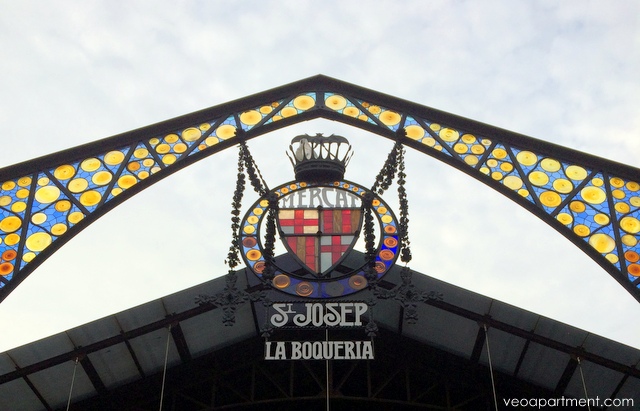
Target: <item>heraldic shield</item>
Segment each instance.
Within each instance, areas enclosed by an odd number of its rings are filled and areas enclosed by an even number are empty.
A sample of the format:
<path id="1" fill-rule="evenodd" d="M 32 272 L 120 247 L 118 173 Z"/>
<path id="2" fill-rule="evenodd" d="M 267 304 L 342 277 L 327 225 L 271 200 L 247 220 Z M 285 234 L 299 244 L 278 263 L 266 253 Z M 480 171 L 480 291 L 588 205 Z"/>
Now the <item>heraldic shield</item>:
<path id="1" fill-rule="evenodd" d="M 311 273 L 320 278 L 328 276 L 333 267 L 339 264 L 348 251 L 352 249 L 358 238 L 362 223 L 362 208 L 319 208 L 287 208 L 278 210 L 278 226 L 285 245 L 289 252 L 297 257 L 300 261 Z"/>

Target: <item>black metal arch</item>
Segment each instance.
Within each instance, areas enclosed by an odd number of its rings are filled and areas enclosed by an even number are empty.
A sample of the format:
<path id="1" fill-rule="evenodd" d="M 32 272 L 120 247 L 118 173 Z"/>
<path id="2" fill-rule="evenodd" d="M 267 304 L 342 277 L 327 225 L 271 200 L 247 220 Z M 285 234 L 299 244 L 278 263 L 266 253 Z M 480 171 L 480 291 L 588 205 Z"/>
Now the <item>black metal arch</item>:
<path id="1" fill-rule="evenodd" d="M 156 182 L 193 163 L 238 143 L 300 122 L 321 118 L 338 121 L 402 143 L 462 171 L 503 194 L 533 213 L 570 240 L 600 265 L 640 302 L 640 169 L 511 132 L 327 77 L 319 75 L 267 91 L 91 143 L 0 169 L 0 302 L 46 259 L 79 232 L 111 209 Z"/>

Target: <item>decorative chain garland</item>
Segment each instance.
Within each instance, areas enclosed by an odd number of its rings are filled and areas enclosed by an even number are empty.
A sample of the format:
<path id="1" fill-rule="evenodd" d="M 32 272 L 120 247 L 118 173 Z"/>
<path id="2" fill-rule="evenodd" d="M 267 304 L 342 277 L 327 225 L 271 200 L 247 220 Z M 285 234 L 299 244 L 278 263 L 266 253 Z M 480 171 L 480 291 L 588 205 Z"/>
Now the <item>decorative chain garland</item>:
<path id="1" fill-rule="evenodd" d="M 399 234 L 400 248 L 400 255 L 401 261 L 408 263 L 412 258 L 408 233 L 409 214 L 408 209 L 408 200 L 405 185 L 406 181 L 405 162 L 405 149 L 399 140 L 394 146 L 389 154 L 372 187 L 371 191 L 381 195 L 389 188 L 397 174 L 398 195 L 400 210 L 400 217 L 398 230 Z M 374 248 L 375 244 L 375 235 L 373 232 L 373 218 L 371 214 L 371 203 L 372 199 L 365 198 L 365 214 L 364 229 L 365 235 L 366 257 L 372 270 L 374 264 L 375 254 Z"/>

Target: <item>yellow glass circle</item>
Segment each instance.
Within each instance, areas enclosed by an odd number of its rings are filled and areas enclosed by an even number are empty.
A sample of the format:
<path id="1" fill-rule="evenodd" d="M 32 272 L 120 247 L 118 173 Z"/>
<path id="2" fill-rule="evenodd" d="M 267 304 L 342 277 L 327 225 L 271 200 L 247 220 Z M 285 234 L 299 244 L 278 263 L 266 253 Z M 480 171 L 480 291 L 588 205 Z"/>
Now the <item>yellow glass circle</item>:
<path id="1" fill-rule="evenodd" d="M 75 167 L 72 166 L 67 164 L 68 165 L 62 165 L 58 167 L 54 170 L 54 177 L 58 179 L 59 180 L 65 180 L 71 178 L 75 175 L 76 171 Z"/>
<path id="2" fill-rule="evenodd" d="M 638 243 L 638 239 L 634 236 L 629 234 L 624 234 L 621 238 L 622 243 L 627 246 L 631 247 L 635 247 Z"/>
<path id="3" fill-rule="evenodd" d="M 62 212 L 68 211 L 71 207 L 71 202 L 67 200 L 63 200 L 56 202 L 56 203 L 54 207 L 57 211 Z"/>
<path id="4" fill-rule="evenodd" d="M 397 124 L 399 123 L 401 119 L 401 115 L 399 113 L 389 110 L 384 110 L 386 111 L 381 112 L 379 116 L 380 121 L 384 124 L 388 126 L 392 126 Z"/>
<path id="5" fill-rule="evenodd" d="M 461 138 L 462 141 L 467 144 L 472 144 L 476 142 L 476 138 L 474 135 L 470 134 L 463 134 Z"/>
<path id="6" fill-rule="evenodd" d="M 589 186 L 582 189 L 580 193 L 582 198 L 587 202 L 591 204 L 600 204 L 606 200 L 606 193 L 600 188 L 593 186 Z"/>
<path id="7" fill-rule="evenodd" d="M 91 172 L 92 172 L 100 168 L 101 164 L 100 160 L 96 158 L 90 158 L 85 160 L 81 163 L 81 167 L 84 171 Z"/>
<path id="8" fill-rule="evenodd" d="M 539 171 L 534 171 L 529 174 L 528 178 L 531 183 L 537 186 L 542 186 L 546 185 L 549 181 L 549 176 L 543 172 Z"/>
<path id="9" fill-rule="evenodd" d="M 253 234 L 255 231 L 255 227 L 250 225 L 248 225 L 243 228 L 243 232 L 247 234 Z"/>
<path id="10" fill-rule="evenodd" d="M 614 264 L 618 263 L 619 259 L 617 255 L 613 254 L 607 254 L 605 257 L 607 260 L 613 264 Z"/>
<path id="11" fill-rule="evenodd" d="M 386 214 L 388 210 L 386 207 L 382 206 L 377 208 L 377 212 L 380 214 Z"/>
<path id="12" fill-rule="evenodd" d="M 259 204 L 263 207 L 267 207 L 269 205 L 269 201 L 267 200 L 261 200 Z"/>
<path id="13" fill-rule="evenodd" d="M 16 185 L 15 182 L 11 181 L 7 181 L 2 184 L 2 189 L 8 191 L 14 189 Z"/>
<path id="14" fill-rule="evenodd" d="M 640 190 L 640 184 L 636 182 L 631 181 L 626 183 L 626 187 L 631 191 L 635 192 Z"/>
<path id="15" fill-rule="evenodd" d="M 147 178 L 150 175 L 149 172 L 146 171 L 142 171 L 137 174 L 138 178 L 142 180 Z"/>
<path id="16" fill-rule="evenodd" d="M 442 140 L 446 142 L 453 142 L 458 140 L 459 136 L 459 132 L 456 130 L 449 128 L 443 128 L 439 131 L 439 135 Z"/>
<path id="17" fill-rule="evenodd" d="M 8 234 L 5 238 L 5 244 L 9 246 L 15 245 L 19 243 L 21 238 L 20 237 L 18 234 L 12 233 L 13 234 Z"/>
<path id="18" fill-rule="evenodd" d="M 353 106 L 348 106 L 350 107 L 346 107 L 343 111 L 343 114 L 352 117 L 356 117 L 360 114 L 360 110 L 357 108 Z"/>
<path id="19" fill-rule="evenodd" d="M 23 177 L 18 180 L 18 186 L 25 187 L 30 185 L 32 181 L 33 180 L 29 177 Z"/>
<path id="20" fill-rule="evenodd" d="M 507 153 L 505 149 L 501 148 L 495 148 L 492 152 L 493 156 L 498 159 L 502 159 L 506 158 L 508 154 Z"/>
<path id="21" fill-rule="evenodd" d="M 145 148 L 139 148 L 134 151 L 133 155 L 135 158 L 142 159 L 147 157 L 149 153 L 147 149 Z"/>
<path id="22" fill-rule="evenodd" d="M 256 110 L 252 110 L 244 112 L 240 115 L 240 121 L 245 124 L 251 126 L 256 124 L 262 119 L 262 115 Z"/>
<path id="23" fill-rule="evenodd" d="M 548 207 L 557 207 L 562 201 L 562 199 L 559 194 L 553 191 L 544 191 L 539 197 L 542 204 Z"/>
<path id="24" fill-rule="evenodd" d="M 585 237 L 589 235 L 590 233 L 590 228 L 585 225 L 579 224 L 574 227 L 574 231 L 578 236 Z"/>
<path id="25" fill-rule="evenodd" d="M 35 258 L 36 254 L 32 252 L 28 252 L 23 255 L 22 260 L 28 263 L 29 262 L 30 262 Z"/>
<path id="26" fill-rule="evenodd" d="M 587 176 L 587 171 L 583 168 L 579 166 L 571 165 L 566 168 L 565 172 L 566 176 L 573 180 L 584 180 Z"/>
<path id="27" fill-rule="evenodd" d="M 571 192 L 573 189 L 573 184 L 569 180 L 561 178 L 559 178 L 554 181 L 552 185 L 554 189 L 560 193 L 566 194 Z"/>
<path id="28" fill-rule="evenodd" d="M 179 136 L 176 134 L 170 134 L 165 136 L 164 141 L 167 143 L 172 144 L 178 141 L 179 140 Z"/>
<path id="29" fill-rule="evenodd" d="M 614 177 L 610 179 L 610 181 L 611 185 L 616 188 L 620 188 L 624 186 L 624 182 L 622 179 L 617 177 Z"/>
<path id="30" fill-rule="evenodd" d="M 55 186 L 46 186 L 38 189 L 35 194 L 35 199 L 39 202 L 43 204 L 47 204 L 51 203 L 55 201 L 59 198 L 61 193 L 59 188 Z"/>
<path id="31" fill-rule="evenodd" d="M 473 155 L 468 155 L 464 157 L 465 164 L 466 163 L 471 166 L 474 166 L 478 164 L 479 160 L 477 156 Z"/>
<path id="32" fill-rule="evenodd" d="M 136 161 L 133 161 L 127 164 L 127 170 L 131 171 L 129 172 L 134 172 L 140 169 L 140 163 Z"/>
<path id="33" fill-rule="evenodd" d="M 191 142 L 195 141 L 199 138 L 200 138 L 202 134 L 200 128 L 190 127 L 184 130 L 183 129 L 182 136 L 183 140 L 187 142 Z M 205 124 L 206 128 L 205 130 L 211 127 L 207 124 Z"/>
<path id="34" fill-rule="evenodd" d="M 121 163 L 124 160 L 125 154 L 119 151 L 112 151 L 105 154 L 104 158 L 104 162 L 108 165 L 117 165 Z"/>
<path id="35" fill-rule="evenodd" d="M 325 105 L 329 108 L 333 110 L 340 110 L 347 106 L 347 101 L 343 96 L 337 95 L 331 95 L 325 99 Z"/>
<path id="36" fill-rule="evenodd" d="M 159 144 L 160 140 L 157 138 L 152 138 L 149 140 L 149 144 L 151 144 L 152 146 L 156 146 L 155 145 Z"/>
<path id="37" fill-rule="evenodd" d="M 609 253 L 615 249 L 616 243 L 614 239 L 608 235 L 601 233 L 597 233 L 592 235 L 589 239 L 589 244 L 599 252 L 604 254 Z"/>
<path id="38" fill-rule="evenodd" d="M 510 175 L 504 178 L 503 183 L 504 185 L 513 190 L 517 190 L 523 187 L 523 182 L 519 177 Z"/>
<path id="39" fill-rule="evenodd" d="M 0 206 L 6 206 L 10 204 L 13 201 L 11 197 L 6 195 L 0 197 Z"/>
<path id="40" fill-rule="evenodd" d="M 538 160 L 537 155 L 532 152 L 528 151 L 520 151 L 516 156 L 516 158 L 520 164 L 522 164 L 526 166 L 531 166 L 535 164 Z"/>
<path id="41" fill-rule="evenodd" d="M 545 158 L 541 161 L 540 165 L 542 169 L 548 172 L 555 172 L 561 169 L 561 163 L 554 159 L 549 158 Z"/>
<path id="42" fill-rule="evenodd" d="M 573 222 L 573 218 L 570 214 L 566 213 L 559 213 L 556 218 L 557 218 L 558 221 L 565 225 L 569 225 Z"/>
<path id="43" fill-rule="evenodd" d="M 428 137 L 423 139 L 422 143 L 430 147 L 434 147 L 436 144 L 436 140 L 432 137 Z"/>
<path id="44" fill-rule="evenodd" d="M 156 152 L 160 154 L 165 154 L 171 151 L 171 147 L 169 144 L 164 143 L 157 145 L 155 148 Z"/>
<path id="45" fill-rule="evenodd" d="M 61 223 L 56 223 L 58 224 L 54 224 L 51 229 L 51 233 L 56 236 L 59 236 L 65 233 L 66 232 L 68 227 L 65 224 Z"/>
<path id="46" fill-rule="evenodd" d="M 225 124 L 220 126 L 216 129 L 215 134 L 217 137 L 223 140 L 226 140 L 235 136 L 236 131 L 236 127 L 232 125 L 228 124 Z"/>
<path id="47" fill-rule="evenodd" d="M 497 166 L 498 165 L 498 161 L 495 159 L 488 159 L 486 162 L 486 164 L 487 166 L 492 168 Z"/>
<path id="48" fill-rule="evenodd" d="M 259 110 L 261 114 L 266 114 L 264 115 L 271 113 L 273 110 L 274 109 L 270 106 L 261 106 Z"/>
<path id="49" fill-rule="evenodd" d="M 67 186 L 69 190 L 73 193 L 79 193 L 87 189 L 89 184 L 87 180 L 83 178 L 77 178 L 75 179 L 70 181 Z"/>
<path id="50" fill-rule="evenodd" d="M 108 184 L 112 179 L 112 174 L 108 171 L 103 170 L 96 173 L 92 176 L 92 182 L 95 184 L 100 186 Z"/>
<path id="51" fill-rule="evenodd" d="M 601 225 L 605 225 L 609 224 L 610 220 L 609 216 L 605 214 L 601 213 L 594 215 L 594 220 L 597 224 Z"/>
<path id="52" fill-rule="evenodd" d="M 259 208 L 255 208 L 253 211 L 254 214 L 258 216 L 262 215 L 263 213 L 263 209 Z"/>
<path id="53" fill-rule="evenodd" d="M 587 209 L 586 208 L 585 204 L 580 201 L 572 201 L 569 206 L 572 211 L 580 213 L 585 211 Z"/>
<path id="54" fill-rule="evenodd" d="M 623 217 L 620 221 L 620 227 L 625 231 L 628 233 L 633 234 L 637 234 L 640 230 L 640 221 L 634 217 L 626 216 L 627 217 Z"/>
<path id="55" fill-rule="evenodd" d="M 171 154 L 167 154 L 162 157 L 162 162 L 165 164 L 169 165 L 173 164 L 177 161 L 177 157 L 173 154 L 169 153 Z"/>
<path id="56" fill-rule="evenodd" d="M 390 215 L 385 215 L 381 217 L 381 221 L 386 224 L 390 223 L 394 220 L 393 219 Z"/>
<path id="57" fill-rule="evenodd" d="M 591 182 L 594 186 L 601 187 L 604 183 L 604 182 L 601 178 L 595 177 L 597 178 L 593 178 Z"/>
<path id="58" fill-rule="evenodd" d="M 21 189 L 16 192 L 16 197 L 23 199 L 27 198 L 29 195 L 29 190 L 25 188 Z"/>
<path id="59" fill-rule="evenodd" d="M 307 110 L 315 105 L 315 101 L 311 96 L 305 95 L 301 95 L 296 97 L 293 101 L 293 106 L 302 111 Z"/>
<path id="60" fill-rule="evenodd" d="M 484 146 L 477 144 L 476 144 L 471 147 L 471 152 L 477 155 L 483 154 L 485 151 L 485 150 Z"/>
<path id="61" fill-rule="evenodd" d="M 640 207 L 640 197 L 634 196 L 629 199 L 629 203 L 633 206 L 636 207 Z"/>
<path id="62" fill-rule="evenodd" d="M 491 177 L 495 180 L 498 181 L 502 179 L 503 178 L 503 174 L 502 173 L 498 171 L 495 171 L 491 173 Z"/>
<path id="63" fill-rule="evenodd" d="M 503 162 L 502 164 L 501 162 L 500 168 L 501 170 L 506 172 L 508 173 L 512 171 L 514 167 L 513 166 L 511 163 L 507 162 Z"/>
<path id="64" fill-rule="evenodd" d="M 11 206 L 11 210 L 14 212 L 18 213 L 22 212 L 27 209 L 26 208 L 27 206 L 25 202 L 22 202 L 20 201 L 15 203 Z"/>
<path id="65" fill-rule="evenodd" d="M 147 167 L 151 167 L 155 164 L 155 160 L 154 160 L 150 158 L 147 158 L 142 161 L 143 166 Z"/>
<path id="66" fill-rule="evenodd" d="M 127 189 L 131 187 L 137 183 L 137 179 L 135 176 L 131 175 L 122 175 L 118 180 L 118 186 L 119 186 L 123 189 Z"/>
<path id="67" fill-rule="evenodd" d="M 441 129 L 441 125 L 436 123 L 432 123 L 429 127 L 430 127 L 430 129 L 436 132 L 437 132 Z"/>
<path id="68" fill-rule="evenodd" d="M 80 197 L 80 202 L 85 206 L 94 206 L 98 204 L 102 198 L 100 193 L 96 191 L 92 190 L 91 190 L 84 192 Z"/>
<path id="69" fill-rule="evenodd" d="M 37 184 L 40 186 L 45 186 L 49 184 L 50 183 L 50 179 L 47 177 L 42 177 L 38 179 Z"/>
<path id="70" fill-rule="evenodd" d="M 0 230 L 6 233 L 11 233 L 19 229 L 22 225 L 22 221 L 19 217 L 15 216 L 8 216 L 0 221 Z"/>
<path id="71" fill-rule="evenodd" d="M 199 126 L 199 129 L 205 131 L 209 130 L 211 126 L 207 123 L 204 123 Z"/>
<path id="72" fill-rule="evenodd" d="M 31 251 L 36 252 L 42 251 L 52 243 L 52 238 L 50 234 L 43 232 L 39 232 L 33 234 L 27 238 L 25 244 L 27 248 Z"/>
<path id="73" fill-rule="evenodd" d="M 630 210 L 630 208 L 628 204 L 621 202 L 619 202 L 614 205 L 614 209 L 618 212 L 621 213 L 628 213 Z"/>
<path id="74" fill-rule="evenodd" d="M 297 115 L 297 111 L 294 107 L 288 106 L 286 107 L 284 107 L 280 112 L 281 115 L 285 118 Z"/>
<path id="75" fill-rule="evenodd" d="M 73 224 L 75 224 L 82 220 L 84 218 L 84 214 L 78 211 L 77 211 L 70 213 L 68 217 L 68 221 Z"/>
<path id="76" fill-rule="evenodd" d="M 455 152 L 459 154 L 463 154 L 467 152 L 468 148 L 468 146 L 462 143 L 456 143 L 453 148 Z"/>
<path id="77" fill-rule="evenodd" d="M 32 223 L 38 225 L 43 223 L 47 220 L 47 216 L 45 213 L 41 213 L 41 212 L 33 215 L 31 218 Z"/>
<path id="78" fill-rule="evenodd" d="M 407 136 L 408 137 L 415 140 L 419 140 L 419 139 L 423 138 L 426 132 L 421 126 L 417 125 L 410 125 L 405 128 L 405 129 Z"/>
<path id="79" fill-rule="evenodd" d="M 252 250 L 248 250 L 246 254 L 247 259 L 252 260 L 250 261 L 255 261 L 260 259 L 262 255 L 260 251 L 256 249 L 250 249 Z"/>
<path id="80" fill-rule="evenodd" d="M 624 199 L 626 195 L 624 191 L 622 190 L 616 189 L 612 191 L 612 196 L 617 199 Z"/>
<path id="81" fill-rule="evenodd" d="M 257 223 L 259 220 L 260 219 L 256 216 L 254 215 L 247 217 L 247 222 L 252 225 Z"/>
<path id="82" fill-rule="evenodd" d="M 187 150 L 188 146 L 184 143 L 178 143 L 174 145 L 174 152 L 179 154 L 183 153 Z"/>

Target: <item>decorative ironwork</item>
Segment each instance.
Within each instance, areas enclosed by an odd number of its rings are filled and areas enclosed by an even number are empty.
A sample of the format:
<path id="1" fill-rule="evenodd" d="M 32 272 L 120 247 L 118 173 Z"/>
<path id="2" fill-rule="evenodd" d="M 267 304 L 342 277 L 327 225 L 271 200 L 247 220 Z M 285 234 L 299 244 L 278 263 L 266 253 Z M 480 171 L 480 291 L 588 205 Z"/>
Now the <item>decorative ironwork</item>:
<path id="1" fill-rule="evenodd" d="M 353 153 L 347 139 L 341 136 L 333 135 L 326 137 L 319 133 L 315 136 L 301 135 L 293 138 L 290 147 L 291 154 L 287 154 L 294 168 L 296 180 L 301 181 L 326 182 L 339 181 L 343 179 L 346 168 Z M 341 153 L 341 145 L 346 144 L 346 150 Z M 298 142 L 298 146 L 294 151 L 293 144 Z"/>
<path id="2" fill-rule="evenodd" d="M 574 243 L 601 266 L 636 298 L 640 301 L 640 170 L 591 155 L 489 126 L 322 76 L 316 76 L 293 84 L 114 137 L 5 168 L 0 171 L 0 300 L 4 298 L 39 265 L 71 238 L 114 207 L 152 184 L 197 161 L 238 143 L 295 123 L 321 117 L 341 122 L 394 140 L 440 160 L 466 173 L 510 198 L 536 215 Z"/>

